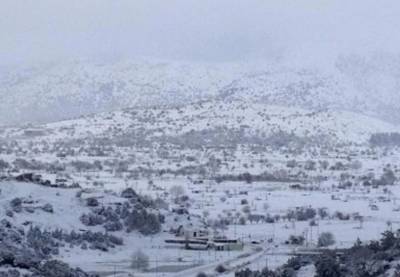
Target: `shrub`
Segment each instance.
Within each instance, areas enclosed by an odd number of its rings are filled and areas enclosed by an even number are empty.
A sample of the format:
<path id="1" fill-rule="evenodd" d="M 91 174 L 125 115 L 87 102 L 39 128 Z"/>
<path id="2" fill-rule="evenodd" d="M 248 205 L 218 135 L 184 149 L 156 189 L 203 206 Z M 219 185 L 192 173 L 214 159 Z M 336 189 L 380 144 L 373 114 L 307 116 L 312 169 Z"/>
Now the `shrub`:
<path id="1" fill-rule="evenodd" d="M 87 214 L 83 214 L 80 218 L 80 220 L 84 225 L 89 226 L 94 226 L 101 225 L 105 222 L 104 217 L 91 213 Z"/>
<path id="2" fill-rule="evenodd" d="M 343 276 L 340 270 L 340 266 L 333 255 L 329 253 L 325 253 L 316 261 L 315 265 L 316 269 L 316 277 L 338 277 Z"/>
<path id="3" fill-rule="evenodd" d="M 227 271 L 226 267 L 223 265 L 222 264 L 218 265 L 215 269 L 215 271 L 219 273 L 223 273 Z"/>
<path id="4" fill-rule="evenodd" d="M 61 261 L 53 260 L 49 260 L 51 261 L 47 261 L 42 265 L 40 265 L 39 270 L 40 276 L 47 277 L 51 277 L 56 276 L 61 277 L 82 276 L 90 276 L 84 272 L 80 269 L 79 268 L 75 269 L 69 268 L 71 267 L 67 264 Z"/>
<path id="5" fill-rule="evenodd" d="M 87 206 L 91 207 L 95 207 L 99 206 L 99 203 L 97 199 L 93 197 L 89 197 L 91 198 L 87 198 L 86 201 Z"/>
<path id="6" fill-rule="evenodd" d="M 303 245 L 305 240 L 304 236 L 296 236 L 292 235 L 290 236 L 288 241 L 290 245 Z"/>
<path id="7" fill-rule="evenodd" d="M 335 244 L 335 239 L 333 234 L 329 232 L 325 232 L 321 233 L 318 239 L 318 246 L 321 247 L 325 247 L 330 246 L 334 244 Z"/>
<path id="8" fill-rule="evenodd" d="M 17 213 L 22 212 L 22 199 L 20 198 L 15 198 L 11 200 L 10 205 L 13 211 Z"/>
<path id="9" fill-rule="evenodd" d="M 159 217 L 155 214 L 149 213 L 148 214 L 146 210 L 134 210 L 126 217 L 125 222 L 125 226 L 127 227 L 127 231 L 130 232 L 134 230 L 138 230 L 141 233 L 145 235 L 155 234 L 159 232 L 161 229 L 161 225 Z"/>

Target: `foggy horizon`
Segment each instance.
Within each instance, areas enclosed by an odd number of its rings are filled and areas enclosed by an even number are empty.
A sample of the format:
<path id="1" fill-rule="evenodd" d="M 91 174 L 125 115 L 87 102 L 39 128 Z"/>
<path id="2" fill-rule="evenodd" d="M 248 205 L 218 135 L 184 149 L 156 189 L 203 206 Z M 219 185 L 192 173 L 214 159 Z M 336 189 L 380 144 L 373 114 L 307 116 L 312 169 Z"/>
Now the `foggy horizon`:
<path id="1" fill-rule="evenodd" d="M 245 1 L 202 1 L 186 0 L 108 1 L 104 0 L 72 1 L 52 1 L 48 0 L 32 1 L 5 0 L 0 11 L 0 66 L 42 63 L 45 62 L 86 59 L 134 59 L 146 57 L 157 59 L 204 62 L 231 62 L 254 61 L 276 62 L 300 64 L 332 64 L 338 55 L 356 54 L 367 55 L 380 52 L 399 53 L 400 37 L 398 33 L 400 6 L 399 1 L 389 0 L 384 3 L 370 0 L 344 1 L 307 0 L 295 1 L 284 0 L 268 1 L 257 0 Z"/>

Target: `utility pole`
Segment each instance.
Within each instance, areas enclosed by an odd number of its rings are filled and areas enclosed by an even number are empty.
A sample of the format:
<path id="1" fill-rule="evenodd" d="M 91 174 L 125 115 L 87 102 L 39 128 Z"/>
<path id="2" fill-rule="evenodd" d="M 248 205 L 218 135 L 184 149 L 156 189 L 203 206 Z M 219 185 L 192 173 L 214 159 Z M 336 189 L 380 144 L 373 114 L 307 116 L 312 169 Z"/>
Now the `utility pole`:
<path id="1" fill-rule="evenodd" d="M 156 266 L 156 277 L 158 277 L 158 262 L 157 255 L 155 260 Z"/>

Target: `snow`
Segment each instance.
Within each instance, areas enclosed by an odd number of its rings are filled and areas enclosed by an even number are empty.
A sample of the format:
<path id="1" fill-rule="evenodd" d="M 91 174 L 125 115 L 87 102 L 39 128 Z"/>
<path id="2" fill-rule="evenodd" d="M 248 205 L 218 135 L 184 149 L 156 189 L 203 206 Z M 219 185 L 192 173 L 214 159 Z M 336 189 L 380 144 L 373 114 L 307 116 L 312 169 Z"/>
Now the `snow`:
<path id="1" fill-rule="evenodd" d="M 5 218 L 11 200 L 18 197 L 32 201 L 23 204 L 35 210 L 18 212 L 9 220 L 26 229 L 30 224 L 46 229 L 105 231 L 100 226 L 86 227 L 78 220 L 81 214 L 91 212 L 84 199 L 95 196 L 103 206 L 123 200 L 118 194 L 125 188 L 132 188 L 139 194 L 161 199 L 169 205 L 169 210 L 162 210 L 165 220 L 161 233 L 146 237 L 137 232 L 117 231 L 115 235 L 123 237 L 125 244 L 105 252 L 64 247 L 56 258 L 87 270 L 122 276 L 195 276 L 200 271 L 214 273 L 216 265 L 223 264 L 230 270 L 224 276 L 233 276 L 234 270 L 246 267 L 259 270 L 267 263 L 270 268 L 280 267 L 295 253 L 315 249 L 319 234 L 331 231 L 337 240 L 331 248 L 350 248 L 358 238 L 364 241 L 378 239 L 382 231 L 400 229 L 398 218 L 400 203 L 398 147 L 385 148 L 373 147 L 368 143 L 371 135 L 377 133 L 400 132 L 398 125 L 384 120 L 381 103 L 373 103 L 357 90 L 349 94 L 347 84 L 337 76 L 304 70 L 259 68 L 254 72 L 246 67 L 227 65 L 213 67 L 208 64 L 196 65 L 161 63 L 142 63 L 123 62 L 115 64 L 75 64 L 51 66 L 30 73 L 19 80 L 18 76 L 10 77 L 4 91 L 16 91 L 0 105 L 17 106 L 29 114 L 31 104 L 45 99 L 38 108 L 38 112 L 49 107 L 58 111 L 58 103 L 66 101 L 66 106 L 81 103 L 75 111 L 60 111 L 60 117 L 51 118 L 56 122 L 4 128 L 0 131 L 0 159 L 10 164 L 10 168 L 0 172 L 8 178 L 0 182 L 0 217 Z M 197 251 L 168 246 L 164 240 L 176 237 L 168 231 L 180 225 L 190 228 L 207 228 L 229 238 L 239 239 L 245 243 L 244 251 Z M 58 188 L 14 181 L 13 177 L 25 172 L 33 172 L 54 183 L 61 178 L 69 185 L 77 183 L 86 191 L 77 198 L 78 188 Z M 305 207 L 317 209 L 324 208 L 330 215 L 326 218 L 315 217 L 316 226 L 311 226 L 309 221 L 293 221 L 286 218 L 288 211 Z M 151 258 L 149 272 L 138 272 L 129 268 L 132 253 L 139 249 Z M 393 185 L 364 186 L 364 179 L 379 179 L 389 168 L 397 178 Z M 265 222 L 240 224 L 239 218 L 248 216 L 248 211 L 253 215 L 278 216 L 282 219 L 274 223 Z M 223 180 L 244 173 L 260 176 L 267 173 L 276 179 L 250 182 Z M 181 186 L 189 200 L 178 204 L 170 191 L 173 186 Z M 303 235 L 307 243 L 302 246 L 287 245 L 290 235 Z M 284 138 L 283 134 L 305 141 L 301 147 L 292 142 L 279 144 Z M 182 205 L 189 211 L 189 215 L 178 215 L 171 210 Z M 229 219 L 226 228 L 212 227 L 220 219 Z M 298 276 L 310 276 L 315 268 L 305 267 Z M 47 204 L 53 205 L 54 213 L 47 213 L 40 208 Z M 87 98 L 93 99 L 95 108 L 86 111 Z M 350 220 L 339 220 L 337 212 L 350 215 Z M 93 165 L 90 169 L 80 169 L 75 162 Z M 29 166 L 15 166 L 22 158 Z M 109 92 L 118 103 L 108 103 Z M 24 105 L 18 105 L 23 97 L 30 98 Z M 315 168 L 306 168 L 310 162 L 315 162 Z M 95 98 L 88 89 L 96 88 Z"/>

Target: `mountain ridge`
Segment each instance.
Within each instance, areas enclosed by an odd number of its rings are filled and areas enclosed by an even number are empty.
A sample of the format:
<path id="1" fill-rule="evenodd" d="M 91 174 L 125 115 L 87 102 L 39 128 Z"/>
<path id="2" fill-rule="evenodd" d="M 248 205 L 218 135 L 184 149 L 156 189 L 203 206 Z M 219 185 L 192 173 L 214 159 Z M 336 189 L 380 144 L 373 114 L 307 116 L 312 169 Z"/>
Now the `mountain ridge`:
<path id="1" fill-rule="evenodd" d="M 358 70 L 348 68 L 359 67 L 360 62 L 342 62 L 334 72 L 326 72 L 313 69 L 268 66 L 259 64 L 211 64 L 144 61 L 124 61 L 112 63 L 76 62 L 64 64 L 55 64 L 28 70 L 10 71 L 0 79 L 0 95 L 2 99 L 0 106 L 1 115 L 0 124 L 33 123 L 42 123 L 68 119 L 95 113 L 115 111 L 126 108 L 144 107 L 148 108 L 176 106 L 177 107 L 204 101 L 227 101 L 238 100 L 247 102 L 288 107 L 298 107 L 314 111 L 323 110 L 349 111 L 364 114 L 397 124 L 400 120 L 396 113 L 400 108 L 395 86 L 390 90 L 386 90 L 382 84 L 382 93 L 375 87 L 375 83 L 363 80 Z M 385 77 L 380 77 L 383 73 L 376 75 L 369 72 L 365 77 L 377 76 L 376 79 L 385 79 L 380 83 L 390 82 L 396 70 L 385 69 Z"/>

